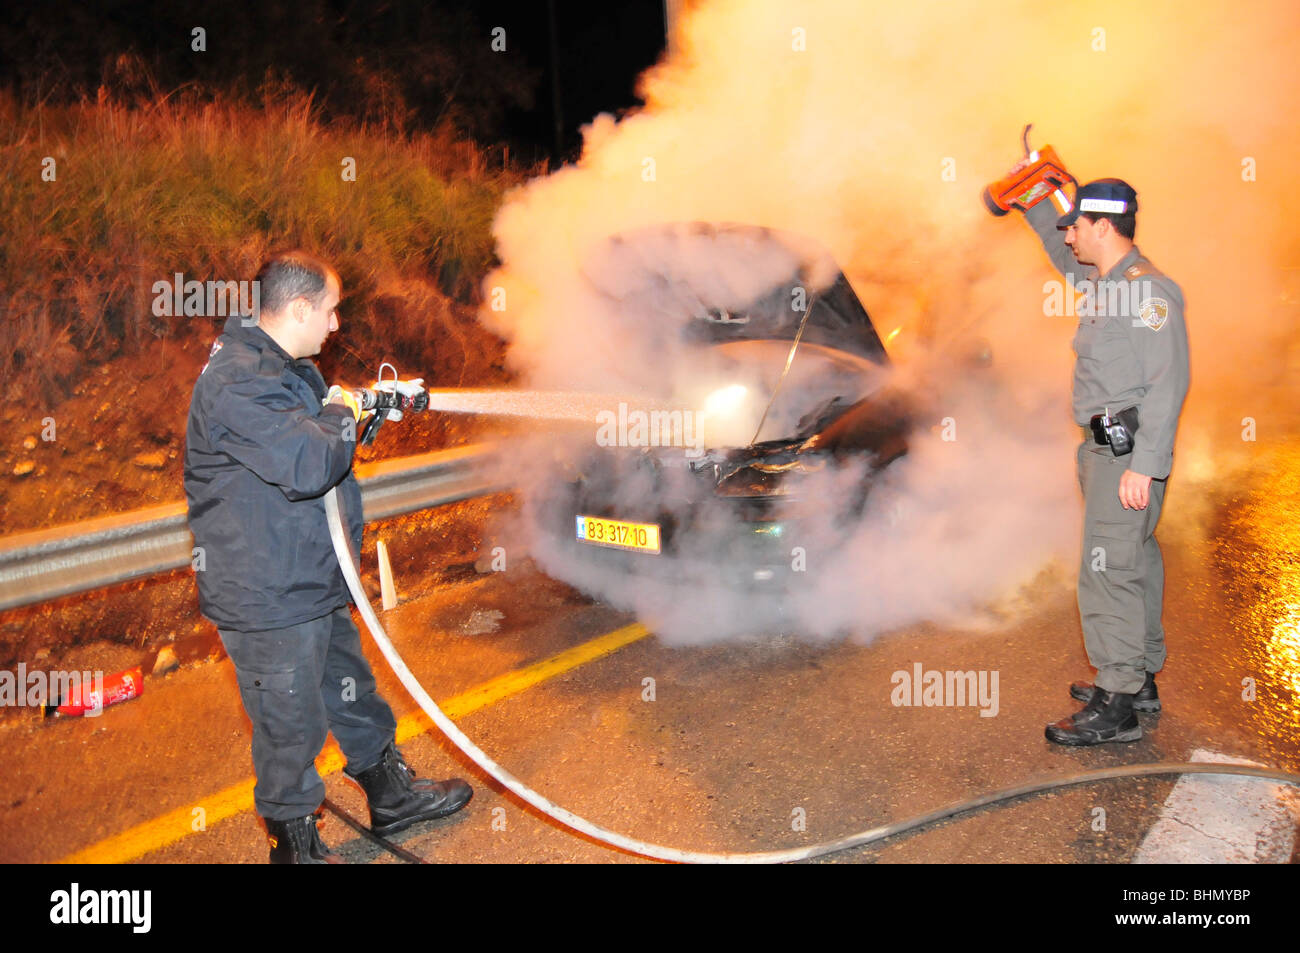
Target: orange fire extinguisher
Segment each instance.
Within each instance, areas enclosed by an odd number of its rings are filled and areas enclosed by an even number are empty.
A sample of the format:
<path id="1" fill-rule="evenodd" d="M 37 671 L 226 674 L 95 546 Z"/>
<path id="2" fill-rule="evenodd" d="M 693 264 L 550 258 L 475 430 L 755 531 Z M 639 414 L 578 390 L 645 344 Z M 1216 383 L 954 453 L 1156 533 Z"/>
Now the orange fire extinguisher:
<path id="1" fill-rule="evenodd" d="M 1021 141 L 1029 164 L 984 188 L 983 199 L 988 211 L 997 216 L 1005 215 L 1013 208 L 1027 209 L 1050 197 L 1061 215 L 1073 208 L 1072 201 L 1063 190 L 1067 182 L 1074 183 L 1076 190 L 1078 185 L 1074 176 L 1069 173 L 1051 145 L 1031 151 L 1028 138 L 1032 123 L 1025 125 Z"/>

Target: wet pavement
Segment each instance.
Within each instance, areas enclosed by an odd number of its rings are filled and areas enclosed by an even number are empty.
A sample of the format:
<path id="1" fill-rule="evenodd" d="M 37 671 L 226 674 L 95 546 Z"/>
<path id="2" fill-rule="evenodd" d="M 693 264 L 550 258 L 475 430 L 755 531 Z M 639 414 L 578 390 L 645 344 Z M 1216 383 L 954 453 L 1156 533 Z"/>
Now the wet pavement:
<path id="1" fill-rule="evenodd" d="M 459 727 L 521 780 L 572 811 L 621 833 L 668 846 L 704 851 L 739 852 L 809 846 L 1027 781 L 1122 765 L 1186 760 L 1204 750 L 1300 774 L 1300 454 L 1281 444 L 1252 452 L 1250 466 L 1171 484 L 1159 535 L 1166 558 L 1169 660 L 1158 681 L 1165 711 L 1141 717 L 1142 741 L 1090 749 L 1059 748 L 1044 741 L 1042 727 L 1076 708 L 1065 692 L 1070 680 L 1089 677 L 1068 573 L 1044 572 L 1004 624 L 968 629 L 920 625 L 871 640 L 812 644 L 792 634 L 700 647 L 667 646 L 651 635 L 462 715 Z M 71 857 L 163 863 L 263 863 L 265 838 L 240 786 L 250 782 L 249 734 L 228 660 L 188 665 L 150 683 L 143 697 L 106 710 L 99 718 L 43 721 L 33 712 L 0 721 L 0 861 L 45 862 Z M 452 579 L 382 615 L 394 642 L 432 696 L 442 701 L 635 621 L 543 576 L 525 559 L 506 571 Z M 1166 777 L 1095 782 L 980 810 L 912 834 L 823 858 L 829 863 L 1130 862 L 1159 820 L 1177 779 Z M 416 826 L 394 839 L 432 862 L 623 862 L 641 859 L 578 836 L 505 793 L 433 730 L 404 744 L 408 760 L 422 775 L 467 777 L 477 790 L 471 805 L 452 818 Z M 996 702 L 941 706 L 895 704 L 898 673 L 911 674 L 920 670 L 985 673 L 987 691 L 996 672 Z M 321 833 L 353 862 L 399 862 L 329 817 Z M 415 707 L 366 638 L 381 689 L 400 717 L 416 718 Z M 364 818 L 364 798 L 337 770 L 325 777 L 329 798 Z M 1298 818 L 1295 800 L 1284 794 L 1281 809 Z"/>

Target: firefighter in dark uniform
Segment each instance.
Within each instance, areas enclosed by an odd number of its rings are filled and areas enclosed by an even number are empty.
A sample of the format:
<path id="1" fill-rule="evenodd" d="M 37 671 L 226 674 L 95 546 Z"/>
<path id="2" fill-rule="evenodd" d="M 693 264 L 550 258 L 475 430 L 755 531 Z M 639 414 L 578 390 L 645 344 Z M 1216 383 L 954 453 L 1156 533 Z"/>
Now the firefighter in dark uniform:
<path id="1" fill-rule="evenodd" d="M 338 325 L 339 277 L 327 263 L 300 251 L 274 256 L 257 274 L 261 307 L 258 317 L 231 315 L 195 385 L 189 413 L 184 473 L 190 526 L 204 560 L 196 570 L 201 612 L 214 623 L 233 663 L 243 704 L 253 726 L 254 800 L 271 839 L 271 863 L 338 863 L 316 832 L 316 812 L 326 792 L 313 763 L 330 731 L 347 757 L 346 771 L 366 792 L 373 830 L 383 835 L 459 810 L 473 795 L 459 778 L 441 782 L 415 778 L 396 749 L 394 714 L 378 692 L 349 611 L 348 592 L 329 536 L 322 496 L 335 486 L 355 552 L 360 552 L 363 528 L 360 491 L 351 467 L 360 413 L 354 395 L 336 387 L 328 391 L 312 357 Z"/>
<path id="2" fill-rule="evenodd" d="M 1041 201 L 1024 212 L 1055 266 L 1082 297 L 1077 303 L 1079 321 L 1074 340 L 1073 412 L 1084 438 L 1077 451 L 1078 476 L 1085 501 L 1084 540 L 1078 579 L 1078 602 L 1087 653 L 1097 672 L 1095 683 L 1073 683 L 1069 694 L 1087 704 L 1082 710 L 1046 728 L 1046 738 L 1058 744 L 1083 745 L 1140 740 L 1143 734 L 1134 712 L 1161 709 L 1154 678 L 1167 656 L 1162 622 L 1163 562 L 1154 534 L 1163 502 L 1179 415 L 1189 384 L 1189 371 L 1183 295 L 1178 285 L 1141 254 L 1134 242 L 1137 193 L 1121 179 L 1102 179 L 1079 187 L 1072 209 L 1061 215 L 1051 201 Z"/>

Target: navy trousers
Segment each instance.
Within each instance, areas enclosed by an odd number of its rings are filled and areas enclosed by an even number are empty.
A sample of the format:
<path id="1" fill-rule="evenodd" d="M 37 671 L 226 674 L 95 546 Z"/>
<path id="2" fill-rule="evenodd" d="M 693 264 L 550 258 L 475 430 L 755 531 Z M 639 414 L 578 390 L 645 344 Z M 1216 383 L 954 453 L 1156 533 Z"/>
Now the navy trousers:
<path id="1" fill-rule="evenodd" d="M 386 746 L 394 740 L 396 722 L 390 706 L 379 696 L 371 669 L 361 650 L 359 633 L 346 606 L 322 617 L 285 628 L 252 632 L 218 630 L 224 646 L 235 666 L 243 706 L 253 726 L 252 755 L 256 775 L 255 802 L 258 813 L 266 819 L 287 820 L 313 813 L 325 797 L 325 788 L 313 762 L 323 747 L 328 731 L 333 733 L 347 759 L 348 770 L 354 775 L 376 764 Z"/>

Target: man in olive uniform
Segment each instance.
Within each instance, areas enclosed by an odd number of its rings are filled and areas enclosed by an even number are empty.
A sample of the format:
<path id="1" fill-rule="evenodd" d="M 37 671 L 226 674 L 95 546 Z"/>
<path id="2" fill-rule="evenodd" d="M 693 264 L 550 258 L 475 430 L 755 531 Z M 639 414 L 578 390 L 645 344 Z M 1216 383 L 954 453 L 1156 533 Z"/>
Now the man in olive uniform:
<path id="1" fill-rule="evenodd" d="M 1079 745 L 1135 741 L 1143 736 L 1134 711 L 1159 711 L 1155 679 L 1167 656 L 1162 625 L 1163 563 L 1154 532 L 1160 515 L 1180 411 L 1188 388 L 1189 372 L 1183 296 L 1179 286 L 1144 257 L 1134 243 L 1137 192 L 1121 179 L 1102 179 L 1079 187 L 1073 207 L 1060 217 L 1052 201 L 1040 201 L 1025 212 L 1055 266 L 1082 297 L 1077 305 L 1079 321 L 1074 340 L 1073 414 L 1085 437 L 1077 452 L 1078 477 L 1085 499 L 1084 540 L 1078 582 L 1078 601 L 1088 657 L 1097 671 L 1095 684 L 1074 683 L 1069 694 L 1087 704 L 1081 711 L 1046 728 L 1047 739 L 1058 744 Z M 1098 416 L 1121 417 L 1127 429 L 1108 429 Z M 1124 445 L 1128 430 L 1132 448 Z"/>

